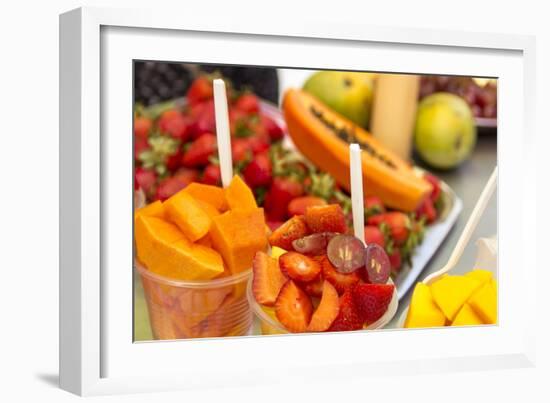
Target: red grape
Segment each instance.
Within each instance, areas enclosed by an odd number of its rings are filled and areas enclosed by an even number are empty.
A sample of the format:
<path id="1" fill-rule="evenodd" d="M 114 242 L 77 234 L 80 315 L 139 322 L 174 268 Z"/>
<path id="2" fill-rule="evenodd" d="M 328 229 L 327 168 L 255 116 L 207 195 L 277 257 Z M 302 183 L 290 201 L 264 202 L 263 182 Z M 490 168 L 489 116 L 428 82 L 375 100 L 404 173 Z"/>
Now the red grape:
<path id="1" fill-rule="evenodd" d="M 371 242 L 366 249 L 365 267 L 367 272 L 368 279 L 372 283 L 386 284 L 389 278 L 391 270 L 391 266 L 389 258 L 387 254 L 383 248 L 377 244 Z"/>
<path id="2" fill-rule="evenodd" d="M 327 257 L 338 272 L 346 274 L 350 273 L 364 266 L 365 262 L 365 247 L 362 241 L 355 237 L 350 235 L 336 235 L 328 242 L 327 251 Z"/>
<path id="3" fill-rule="evenodd" d="M 330 232 L 324 232 L 322 233 L 317 233 L 313 234 L 294 240 L 292 243 L 294 250 L 300 253 L 312 255 L 317 255 L 324 254 L 329 240 L 339 234 Z"/>

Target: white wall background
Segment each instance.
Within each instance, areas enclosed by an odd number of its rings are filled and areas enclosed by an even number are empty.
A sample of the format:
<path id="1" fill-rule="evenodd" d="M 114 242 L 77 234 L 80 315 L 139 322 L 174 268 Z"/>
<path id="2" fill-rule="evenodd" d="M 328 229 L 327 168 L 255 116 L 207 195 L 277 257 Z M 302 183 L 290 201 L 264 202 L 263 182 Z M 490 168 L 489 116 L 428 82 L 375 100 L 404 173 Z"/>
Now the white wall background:
<path id="1" fill-rule="evenodd" d="M 186 4 L 181 0 L 58 1 L 20 0 L 4 4 L 0 13 L 1 52 L 0 65 L 0 193 L 0 391 L 0 402 L 76 401 L 75 397 L 57 389 L 58 325 L 58 66 L 58 14 L 81 5 L 95 5 L 117 7 L 167 7 Z M 313 18 L 379 25 L 454 29 L 461 30 L 531 34 L 537 36 L 537 104 L 539 151 L 537 162 L 540 172 L 550 172 L 545 160 L 550 133 L 547 122 L 550 92 L 550 46 L 549 17 L 544 1 L 525 0 L 505 5 L 498 1 L 387 1 L 374 4 L 358 1 L 338 0 L 322 6 L 320 1 L 209 1 L 187 2 L 187 13 L 205 12 L 220 13 L 227 16 L 247 14 L 250 18 L 280 19 L 282 25 L 286 15 L 293 14 Z M 548 401 L 550 394 L 547 384 L 550 376 L 548 297 L 542 295 L 542 285 L 550 284 L 549 265 L 543 252 L 548 237 L 542 224 L 532 242 L 538 242 L 540 279 L 525 286 L 538 288 L 541 305 L 539 335 L 537 348 L 538 364 L 534 369 L 476 373 L 355 380 L 349 383 L 311 384 L 289 389 L 282 385 L 252 389 L 238 389 L 94 398 L 93 400 L 118 402 L 181 401 L 193 402 L 204 401 L 358 401 L 457 401 Z M 542 174 L 540 179 L 538 215 L 547 225 L 548 183 L 547 174 Z"/>

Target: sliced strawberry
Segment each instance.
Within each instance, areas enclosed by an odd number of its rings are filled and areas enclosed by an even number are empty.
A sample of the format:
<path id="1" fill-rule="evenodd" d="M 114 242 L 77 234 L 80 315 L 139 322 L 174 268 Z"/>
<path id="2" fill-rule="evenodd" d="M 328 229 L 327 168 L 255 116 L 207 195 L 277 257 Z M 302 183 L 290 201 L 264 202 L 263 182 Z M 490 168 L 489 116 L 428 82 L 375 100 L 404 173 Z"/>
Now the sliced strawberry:
<path id="1" fill-rule="evenodd" d="M 261 115 L 261 120 L 264 126 L 265 127 L 270 138 L 273 142 L 280 140 L 284 137 L 284 132 L 282 128 L 273 120 L 267 116 L 265 115 Z"/>
<path id="2" fill-rule="evenodd" d="M 291 332 L 305 332 L 311 319 L 313 308 L 310 298 L 302 289 L 298 287 L 294 281 L 290 280 L 285 283 L 281 290 L 275 302 L 275 312 L 278 320 Z"/>
<path id="3" fill-rule="evenodd" d="M 332 284 L 325 280 L 323 284 L 322 295 L 320 302 L 312 316 L 311 320 L 306 331 L 313 332 L 322 332 L 328 330 L 337 317 L 340 309 L 340 305 L 338 293 Z"/>
<path id="4" fill-rule="evenodd" d="M 334 285 L 339 294 L 343 294 L 347 290 L 360 281 L 360 277 L 357 271 L 347 274 L 341 273 L 337 271 L 330 261 L 327 256 L 323 256 L 319 258 L 321 261 L 322 273 L 325 279 Z"/>
<path id="5" fill-rule="evenodd" d="M 441 192 L 441 185 L 439 179 L 435 176 L 431 174 L 427 173 L 424 174 L 424 179 L 428 181 L 432 186 L 433 187 L 430 196 L 432 203 L 435 203 L 439 197 L 439 196 Z"/>
<path id="6" fill-rule="evenodd" d="M 234 105 L 234 107 L 243 112 L 247 114 L 257 114 L 259 111 L 259 102 L 257 96 L 251 93 L 245 93 L 238 98 Z"/>
<path id="7" fill-rule="evenodd" d="M 313 259 L 305 255 L 295 252 L 288 252 L 279 257 L 279 262 L 281 270 L 284 274 L 293 279 L 302 282 L 308 282 L 317 278 L 321 271 L 321 265 Z"/>
<path id="8" fill-rule="evenodd" d="M 277 298 L 282 287 L 288 280 L 280 270 L 278 260 L 261 251 L 256 253 L 252 264 L 253 270 L 252 292 L 256 300 L 260 305 L 273 306 Z"/>
<path id="9" fill-rule="evenodd" d="M 364 321 L 363 321 L 354 301 L 352 290 L 348 289 L 340 298 L 339 311 L 337 316 L 328 330 L 331 331 L 350 331 L 362 329 Z"/>
<path id="10" fill-rule="evenodd" d="M 313 297 L 317 297 L 318 298 L 322 296 L 324 279 L 322 275 L 320 275 L 314 280 L 309 282 L 301 283 L 300 284 L 305 292 L 309 295 Z M 320 260 L 314 258 L 320 265 Z"/>
<path id="11" fill-rule="evenodd" d="M 318 197 L 310 196 L 304 196 L 298 197 L 293 199 L 289 204 L 287 209 L 289 216 L 300 215 L 305 215 L 307 207 L 316 206 L 323 206 L 328 204 L 324 199 Z"/>
<path id="12" fill-rule="evenodd" d="M 292 242 L 309 234 L 309 232 L 303 216 L 294 216 L 274 231 L 272 233 L 269 237 L 270 246 L 277 246 L 285 250 L 292 250 Z"/>
<path id="13" fill-rule="evenodd" d="M 380 214 L 386 212 L 386 210 L 382 201 L 379 197 L 375 196 L 367 196 L 364 200 L 364 205 L 365 213 L 368 217 L 373 215 Z"/>
<path id="14" fill-rule="evenodd" d="M 346 223 L 345 215 L 340 205 L 336 204 L 331 204 L 324 206 L 312 206 L 307 208 L 305 216 L 306 222 L 311 231 L 315 233 L 322 232 L 331 232 L 346 233 L 348 229 Z"/>
<path id="15" fill-rule="evenodd" d="M 152 126 L 152 120 L 144 117 L 136 117 L 134 120 L 134 134 L 136 138 L 148 139 L 147 138 L 149 134 Z"/>
<path id="16" fill-rule="evenodd" d="M 392 254 L 388 254 L 389 259 L 392 272 L 398 272 L 402 265 L 402 259 L 400 251 L 398 248 L 395 248 Z"/>
<path id="17" fill-rule="evenodd" d="M 276 231 L 280 226 L 284 224 L 282 221 L 267 221 L 266 223 L 269 228 L 272 232 Z"/>
<path id="18" fill-rule="evenodd" d="M 368 225 L 369 226 L 365 226 L 364 231 L 365 242 L 367 245 L 371 243 L 374 243 L 380 245 L 383 249 L 385 246 L 385 240 L 384 235 L 380 229 L 376 226 L 372 226 Z"/>
<path id="19" fill-rule="evenodd" d="M 420 206 L 416 211 L 416 218 L 420 218 L 424 217 L 427 223 L 429 224 L 434 222 L 437 218 L 437 212 L 434 206 L 431 198 L 426 198 L 422 203 Z"/>
<path id="20" fill-rule="evenodd" d="M 357 284 L 352 290 L 353 299 L 360 316 L 367 325 L 376 321 L 382 317 L 386 311 L 392 299 L 394 290 L 394 284 Z"/>
<path id="21" fill-rule="evenodd" d="M 188 101 L 190 105 L 196 105 L 196 104 L 212 98 L 213 96 L 213 88 L 212 81 L 206 77 L 202 76 L 204 77 L 199 77 L 193 81 L 187 92 L 186 96 Z"/>
<path id="22" fill-rule="evenodd" d="M 272 179 L 272 168 L 271 161 L 269 157 L 268 153 L 262 153 L 256 155 L 253 159 L 246 167 L 243 172 L 243 175 L 246 182 L 250 187 L 255 188 L 261 186 L 266 186 L 270 184 Z"/>
<path id="23" fill-rule="evenodd" d="M 372 216 L 367 219 L 367 224 L 377 226 L 384 223 L 389 227 L 391 236 L 397 246 L 403 245 L 407 239 L 409 235 L 411 227 L 411 222 L 409 217 L 404 213 L 395 211 Z"/>
<path id="24" fill-rule="evenodd" d="M 203 175 L 201 181 L 202 183 L 217 186 L 221 186 L 221 171 L 219 165 L 212 164 L 208 164 L 210 165 L 207 165 L 203 173 Z"/>
<path id="25" fill-rule="evenodd" d="M 141 187 L 146 194 L 151 194 L 152 191 L 157 180 L 157 176 L 155 171 L 139 167 L 135 171 L 135 183 L 140 187 Z"/>
<path id="26" fill-rule="evenodd" d="M 182 159 L 182 164 L 187 167 L 206 166 L 209 162 L 209 158 L 214 155 L 217 149 L 217 143 L 216 136 L 210 133 L 207 133 L 196 139 L 186 151 Z"/>

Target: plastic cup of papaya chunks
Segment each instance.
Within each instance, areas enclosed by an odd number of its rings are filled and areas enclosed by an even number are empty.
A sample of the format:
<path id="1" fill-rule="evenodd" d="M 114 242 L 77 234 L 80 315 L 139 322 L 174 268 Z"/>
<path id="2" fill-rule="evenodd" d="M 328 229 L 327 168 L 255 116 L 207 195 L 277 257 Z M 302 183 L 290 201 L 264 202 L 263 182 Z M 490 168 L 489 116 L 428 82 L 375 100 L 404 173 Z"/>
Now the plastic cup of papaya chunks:
<path id="1" fill-rule="evenodd" d="M 263 306 L 257 302 L 253 294 L 252 287 L 253 280 L 251 276 L 248 282 L 246 293 L 250 307 L 256 318 L 258 319 L 262 335 L 270 335 L 287 334 L 291 333 L 279 322 L 276 316 L 274 307 Z M 370 330 L 381 329 L 389 323 L 397 311 L 398 303 L 397 291 L 394 288 L 394 293 L 391 301 L 386 311 L 382 317 L 373 323 L 364 326 L 363 330 Z M 391 278 L 388 282 L 392 282 Z"/>
<path id="2" fill-rule="evenodd" d="M 246 294 L 246 286 L 251 274 L 251 268 L 234 275 L 203 281 L 187 281 L 177 280 L 152 273 L 136 259 L 135 266 L 140 276 L 148 309 L 150 324 L 153 336 L 157 340 L 166 340 L 196 338 L 240 336 L 249 334 L 252 323 L 252 315 Z"/>

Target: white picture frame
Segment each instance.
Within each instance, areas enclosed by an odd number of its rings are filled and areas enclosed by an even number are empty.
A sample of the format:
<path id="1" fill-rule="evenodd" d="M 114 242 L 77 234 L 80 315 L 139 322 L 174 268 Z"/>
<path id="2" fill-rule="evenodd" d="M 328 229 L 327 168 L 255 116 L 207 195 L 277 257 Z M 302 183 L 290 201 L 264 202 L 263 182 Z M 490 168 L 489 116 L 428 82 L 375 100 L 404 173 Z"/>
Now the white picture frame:
<path id="1" fill-rule="evenodd" d="M 514 286 L 535 273 L 535 250 L 527 235 L 535 232 L 535 211 L 526 207 L 534 198 L 535 164 L 528 163 L 534 148 L 534 38 L 526 36 L 415 29 L 304 21 L 290 18 L 283 24 L 277 21 L 254 21 L 153 10 L 123 10 L 83 7 L 60 16 L 60 386 L 78 395 L 90 395 L 246 385 L 314 379 L 355 377 L 374 375 L 522 367 L 534 365 L 534 294 Z M 490 76 L 499 77 L 499 203 L 499 325 L 452 329 L 391 330 L 310 335 L 279 336 L 141 343 L 132 343 L 131 324 L 131 152 L 118 153 L 130 149 L 131 137 L 112 133 L 131 133 L 131 77 L 128 60 L 143 59 L 328 68 L 341 68 Z M 322 57 L 322 51 L 329 49 L 338 59 Z M 518 187 L 531 190 L 518 196 Z M 514 222 L 502 219 L 513 212 Z M 174 44 L 186 44 L 186 48 L 173 49 Z M 365 55 L 377 55 L 368 61 Z M 139 50 L 134 44 L 139 36 Z"/>

